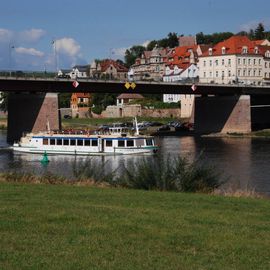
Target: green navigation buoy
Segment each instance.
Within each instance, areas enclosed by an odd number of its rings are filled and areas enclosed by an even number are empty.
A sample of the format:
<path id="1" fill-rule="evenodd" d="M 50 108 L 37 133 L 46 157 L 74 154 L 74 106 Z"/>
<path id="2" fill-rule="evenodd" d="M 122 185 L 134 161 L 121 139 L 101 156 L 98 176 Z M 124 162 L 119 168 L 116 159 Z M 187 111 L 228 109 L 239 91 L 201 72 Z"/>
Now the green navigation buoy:
<path id="1" fill-rule="evenodd" d="M 46 152 L 46 150 L 43 155 L 43 157 L 41 161 L 41 163 L 46 164 L 49 162 L 48 156 Z"/>

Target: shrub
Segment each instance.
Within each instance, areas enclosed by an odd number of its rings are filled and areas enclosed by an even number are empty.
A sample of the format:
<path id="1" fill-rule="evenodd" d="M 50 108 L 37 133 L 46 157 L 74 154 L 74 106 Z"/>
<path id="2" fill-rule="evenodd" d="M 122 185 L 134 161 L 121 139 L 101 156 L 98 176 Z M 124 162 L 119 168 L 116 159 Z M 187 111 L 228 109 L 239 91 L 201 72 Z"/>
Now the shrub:
<path id="1" fill-rule="evenodd" d="M 101 114 L 103 110 L 102 106 L 98 106 L 98 105 L 94 107 L 92 107 L 92 112 L 96 114 Z"/>
<path id="2" fill-rule="evenodd" d="M 221 180 L 221 175 L 213 168 L 206 165 L 199 159 L 191 163 L 187 161 L 187 159 L 180 157 L 175 158 L 159 156 L 152 160 L 148 160 L 144 159 L 135 164 L 130 162 L 127 166 L 124 167 L 124 172 L 122 177 L 117 179 L 116 183 L 121 186 L 132 188 L 150 190 L 170 191 L 193 192 L 211 192 L 225 182 Z"/>

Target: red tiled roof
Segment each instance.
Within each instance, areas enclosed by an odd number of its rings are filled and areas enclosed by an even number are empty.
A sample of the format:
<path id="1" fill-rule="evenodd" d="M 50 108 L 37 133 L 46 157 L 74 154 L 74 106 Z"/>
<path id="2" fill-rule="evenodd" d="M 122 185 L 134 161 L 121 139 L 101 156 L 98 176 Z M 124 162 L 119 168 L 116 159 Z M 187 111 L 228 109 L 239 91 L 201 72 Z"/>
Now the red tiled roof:
<path id="1" fill-rule="evenodd" d="M 120 94 L 117 98 L 118 99 L 143 99 L 144 97 L 142 95 L 134 93 L 124 93 Z"/>
<path id="2" fill-rule="evenodd" d="M 90 98 L 90 93 L 75 93 L 71 94 L 74 96 L 74 95 L 78 98 Z"/>
<path id="3" fill-rule="evenodd" d="M 246 36 L 233 36 L 228 39 L 222 42 L 220 42 L 213 47 L 212 48 L 212 55 L 215 56 L 222 55 L 222 48 L 225 48 L 225 54 L 241 54 L 243 49 L 243 47 L 247 47 L 247 53 L 249 54 L 253 54 L 255 53 L 254 48 L 257 46 L 259 50 L 258 54 L 261 54 L 260 48 L 263 47 L 257 44 L 260 41 L 252 41 Z M 205 51 L 202 55 L 203 56 L 209 56 L 209 51 Z"/>
<path id="4" fill-rule="evenodd" d="M 116 68 L 117 72 L 128 72 L 128 69 L 124 66 L 117 62 L 113 60 L 105 60 L 100 63 L 102 73 L 103 72 L 105 72 L 111 65 Z"/>

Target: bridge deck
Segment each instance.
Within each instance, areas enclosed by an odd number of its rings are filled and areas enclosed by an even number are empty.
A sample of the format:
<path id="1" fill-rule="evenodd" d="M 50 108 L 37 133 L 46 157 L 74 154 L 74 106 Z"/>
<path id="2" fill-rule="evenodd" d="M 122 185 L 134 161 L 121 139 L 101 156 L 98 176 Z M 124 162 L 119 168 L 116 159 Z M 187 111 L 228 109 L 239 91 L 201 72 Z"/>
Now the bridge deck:
<path id="1" fill-rule="evenodd" d="M 141 81 L 135 82 L 136 86 L 134 89 L 125 87 L 126 81 L 109 81 L 85 79 L 77 79 L 79 84 L 76 88 L 72 85 L 74 80 L 70 79 L 48 78 L 22 78 L 0 77 L 0 91 L 5 92 L 88 92 L 92 93 L 96 92 L 107 93 L 145 93 L 180 94 L 225 95 L 270 95 L 270 86 L 231 85 L 211 84 L 202 84 L 200 83 L 196 84 L 196 91 L 191 90 L 192 83 L 183 83 L 147 82 Z"/>

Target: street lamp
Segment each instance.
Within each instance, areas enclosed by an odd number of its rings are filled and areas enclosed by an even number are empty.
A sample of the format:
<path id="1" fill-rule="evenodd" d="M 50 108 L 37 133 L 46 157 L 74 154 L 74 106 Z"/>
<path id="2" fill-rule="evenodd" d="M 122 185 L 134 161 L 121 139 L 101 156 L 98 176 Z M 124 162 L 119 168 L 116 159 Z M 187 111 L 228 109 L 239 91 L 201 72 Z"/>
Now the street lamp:
<path id="1" fill-rule="evenodd" d="M 54 53 L 55 62 L 56 76 L 58 72 L 58 63 L 57 48 L 57 40 L 55 39 L 53 39 L 51 44 L 53 45 Z"/>
<path id="2" fill-rule="evenodd" d="M 12 48 L 13 49 L 16 47 L 10 43 L 9 44 L 9 68 L 10 78 L 11 76 L 11 71 L 12 67 L 11 58 L 12 54 L 11 56 L 12 52 Z"/>

